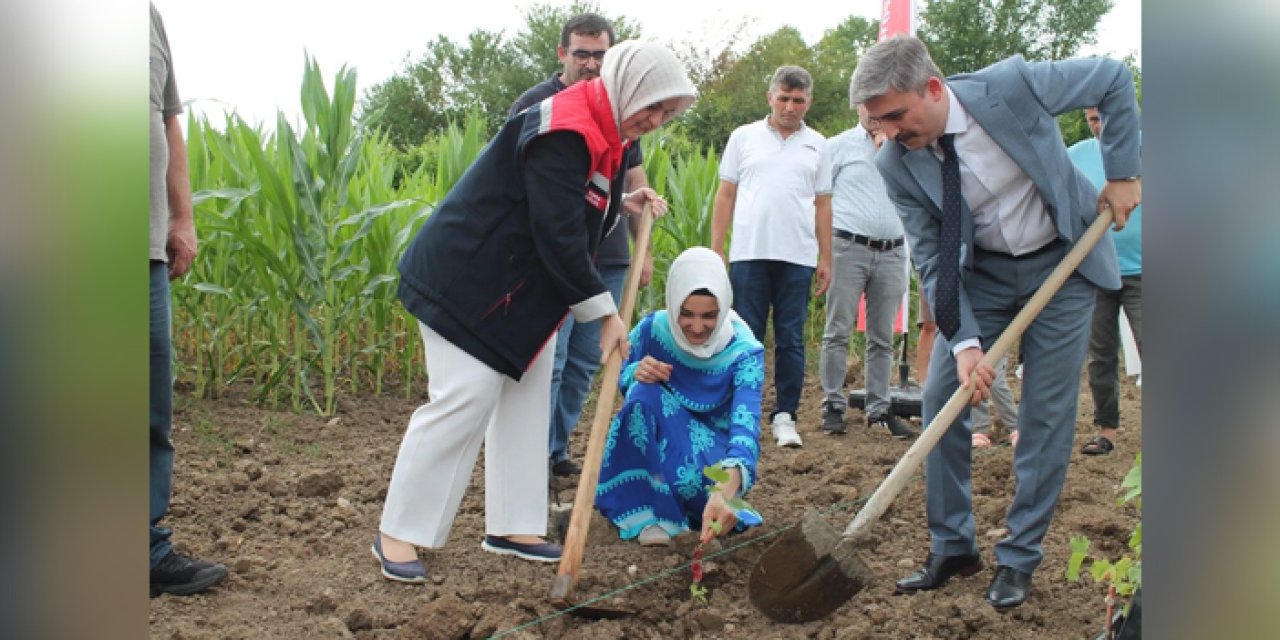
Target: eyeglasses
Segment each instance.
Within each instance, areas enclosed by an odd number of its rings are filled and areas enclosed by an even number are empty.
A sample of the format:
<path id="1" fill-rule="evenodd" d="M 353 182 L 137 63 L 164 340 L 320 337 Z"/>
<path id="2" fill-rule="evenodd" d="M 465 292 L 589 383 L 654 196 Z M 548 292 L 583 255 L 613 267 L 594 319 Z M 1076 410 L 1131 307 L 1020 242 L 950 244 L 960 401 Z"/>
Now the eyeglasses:
<path id="1" fill-rule="evenodd" d="M 606 54 L 606 50 L 592 50 L 574 49 L 570 53 L 574 59 L 580 62 L 584 62 L 593 57 L 597 61 L 602 61 Z"/>

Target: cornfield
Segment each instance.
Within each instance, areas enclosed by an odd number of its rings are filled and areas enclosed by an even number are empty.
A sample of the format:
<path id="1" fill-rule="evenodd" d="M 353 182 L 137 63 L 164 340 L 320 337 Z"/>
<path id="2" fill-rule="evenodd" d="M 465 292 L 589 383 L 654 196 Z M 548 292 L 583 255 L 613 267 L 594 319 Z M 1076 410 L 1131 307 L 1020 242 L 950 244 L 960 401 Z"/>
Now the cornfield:
<path id="1" fill-rule="evenodd" d="M 194 114 L 188 118 L 188 152 L 200 250 L 189 276 L 173 283 L 175 348 L 179 377 L 190 380 L 198 397 L 218 397 L 232 384 L 250 383 L 257 402 L 330 415 L 342 394 L 385 393 L 396 387 L 409 396 L 425 374 L 416 321 L 403 310 L 396 297 L 396 264 L 415 231 L 483 148 L 485 123 L 475 115 L 422 145 L 432 157 L 411 162 L 382 136 L 355 125 L 356 73 L 343 67 L 334 77 L 331 96 L 314 59 L 306 60 L 301 93 L 304 121 L 297 132 L 281 114 L 270 135 L 230 114 L 220 129 Z M 645 137 L 645 168 L 652 185 L 670 201 L 672 213 L 654 223 L 655 276 L 638 301 L 636 315 L 664 306 L 665 275 L 671 260 L 688 246 L 709 245 L 712 207 L 718 182 L 718 158 L 662 131 Z M 807 334 L 810 343 L 820 339 L 825 315 L 823 299 L 813 300 Z"/>

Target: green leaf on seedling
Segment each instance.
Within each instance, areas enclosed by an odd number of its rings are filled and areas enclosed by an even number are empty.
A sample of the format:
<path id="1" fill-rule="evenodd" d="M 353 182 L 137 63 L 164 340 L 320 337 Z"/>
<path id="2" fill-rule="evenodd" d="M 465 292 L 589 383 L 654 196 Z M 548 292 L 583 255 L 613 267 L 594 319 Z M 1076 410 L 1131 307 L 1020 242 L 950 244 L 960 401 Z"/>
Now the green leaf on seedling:
<path id="1" fill-rule="evenodd" d="M 1096 560 L 1091 566 L 1091 574 L 1095 581 L 1101 583 L 1109 579 L 1112 574 L 1113 565 L 1109 561 L 1103 560 Z"/>
<path id="2" fill-rule="evenodd" d="M 730 481 L 730 475 L 720 463 L 712 465 L 704 466 L 703 470 L 703 474 L 717 484 Z"/>
<path id="3" fill-rule="evenodd" d="M 1127 503 L 1142 494 L 1142 458 L 1141 453 L 1137 453 L 1134 464 L 1127 474 L 1122 483 L 1120 488 L 1128 490 L 1124 497 L 1120 499 L 1119 504 Z M 1142 507 L 1139 503 L 1138 508 Z"/>
<path id="4" fill-rule="evenodd" d="M 1089 549 L 1090 542 L 1086 537 L 1080 536 L 1075 536 L 1070 539 L 1071 554 L 1067 571 L 1067 576 L 1068 580 L 1073 582 L 1078 581 L 1080 569 Z"/>
<path id="5" fill-rule="evenodd" d="M 1114 565 L 1114 577 L 1117 579 L 1122 579 L 1126 578 L 1133 563 L 1132 559 L 1128 556 L 1124 556 Z"/>
<path id="6" fill-rule="evenodd" d="M 1140 557 L 1143 538 L 1142 525 L 1139 521 L 1132 534 L 1128 543 L 1128 545 L 1132 550 L 1133 548 Z"/>
<path id="7" fill-rule="evenodd" d="M 691 597 L 699 601 L 704 605 L 708 605 L 707 594 L 708 593 L 707 589 L 698 584 L 690 584 Z"/>
<path id="8" fill-rule="evenodd" d="M 708 524 L 718 537 L 722 532 L 722 526 L 720 522 L 716 521 L 712 521 Z"/>
<path id="9" fill-rule="evenodd" d="M 727 501 L 727 506 L 736 511 L 744 509 L 751 509 L 750 505 L 743 498 L 733 498 Z"/>

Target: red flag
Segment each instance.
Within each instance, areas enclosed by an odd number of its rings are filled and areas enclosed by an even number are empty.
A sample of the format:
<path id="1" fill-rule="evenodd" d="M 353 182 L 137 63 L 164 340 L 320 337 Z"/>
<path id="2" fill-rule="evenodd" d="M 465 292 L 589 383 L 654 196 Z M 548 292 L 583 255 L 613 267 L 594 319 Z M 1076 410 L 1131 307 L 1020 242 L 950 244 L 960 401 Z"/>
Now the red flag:
<path id="1" fill-rule="evenodd" d="M 898 35 L 914 35 L 914 23 L 913 0 L 882 0 L 882 12 L 878 36 L 878 40 L 883 40 Z"/>

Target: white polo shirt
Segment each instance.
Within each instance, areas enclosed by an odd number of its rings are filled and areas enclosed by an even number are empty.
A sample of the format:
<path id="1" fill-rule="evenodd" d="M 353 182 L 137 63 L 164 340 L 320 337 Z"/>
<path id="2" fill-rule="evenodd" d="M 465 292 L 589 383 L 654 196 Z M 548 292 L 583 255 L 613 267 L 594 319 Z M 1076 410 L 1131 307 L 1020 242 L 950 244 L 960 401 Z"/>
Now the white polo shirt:
<path id="1" fill-rule="evenodd" d="M 778 260 L 809 267 L 817 267 L 818 247 L 815 231 L 815 196 L 830 194 L 832 189 L 831 160 L 824 136 L 805 125 L 785 139 L 769 124 L 767 118 L 738 127 L 730 136 L 719 165 L 719 178 L 737 185 L 729 258 L 730 262 L 749 260 Z"/>

